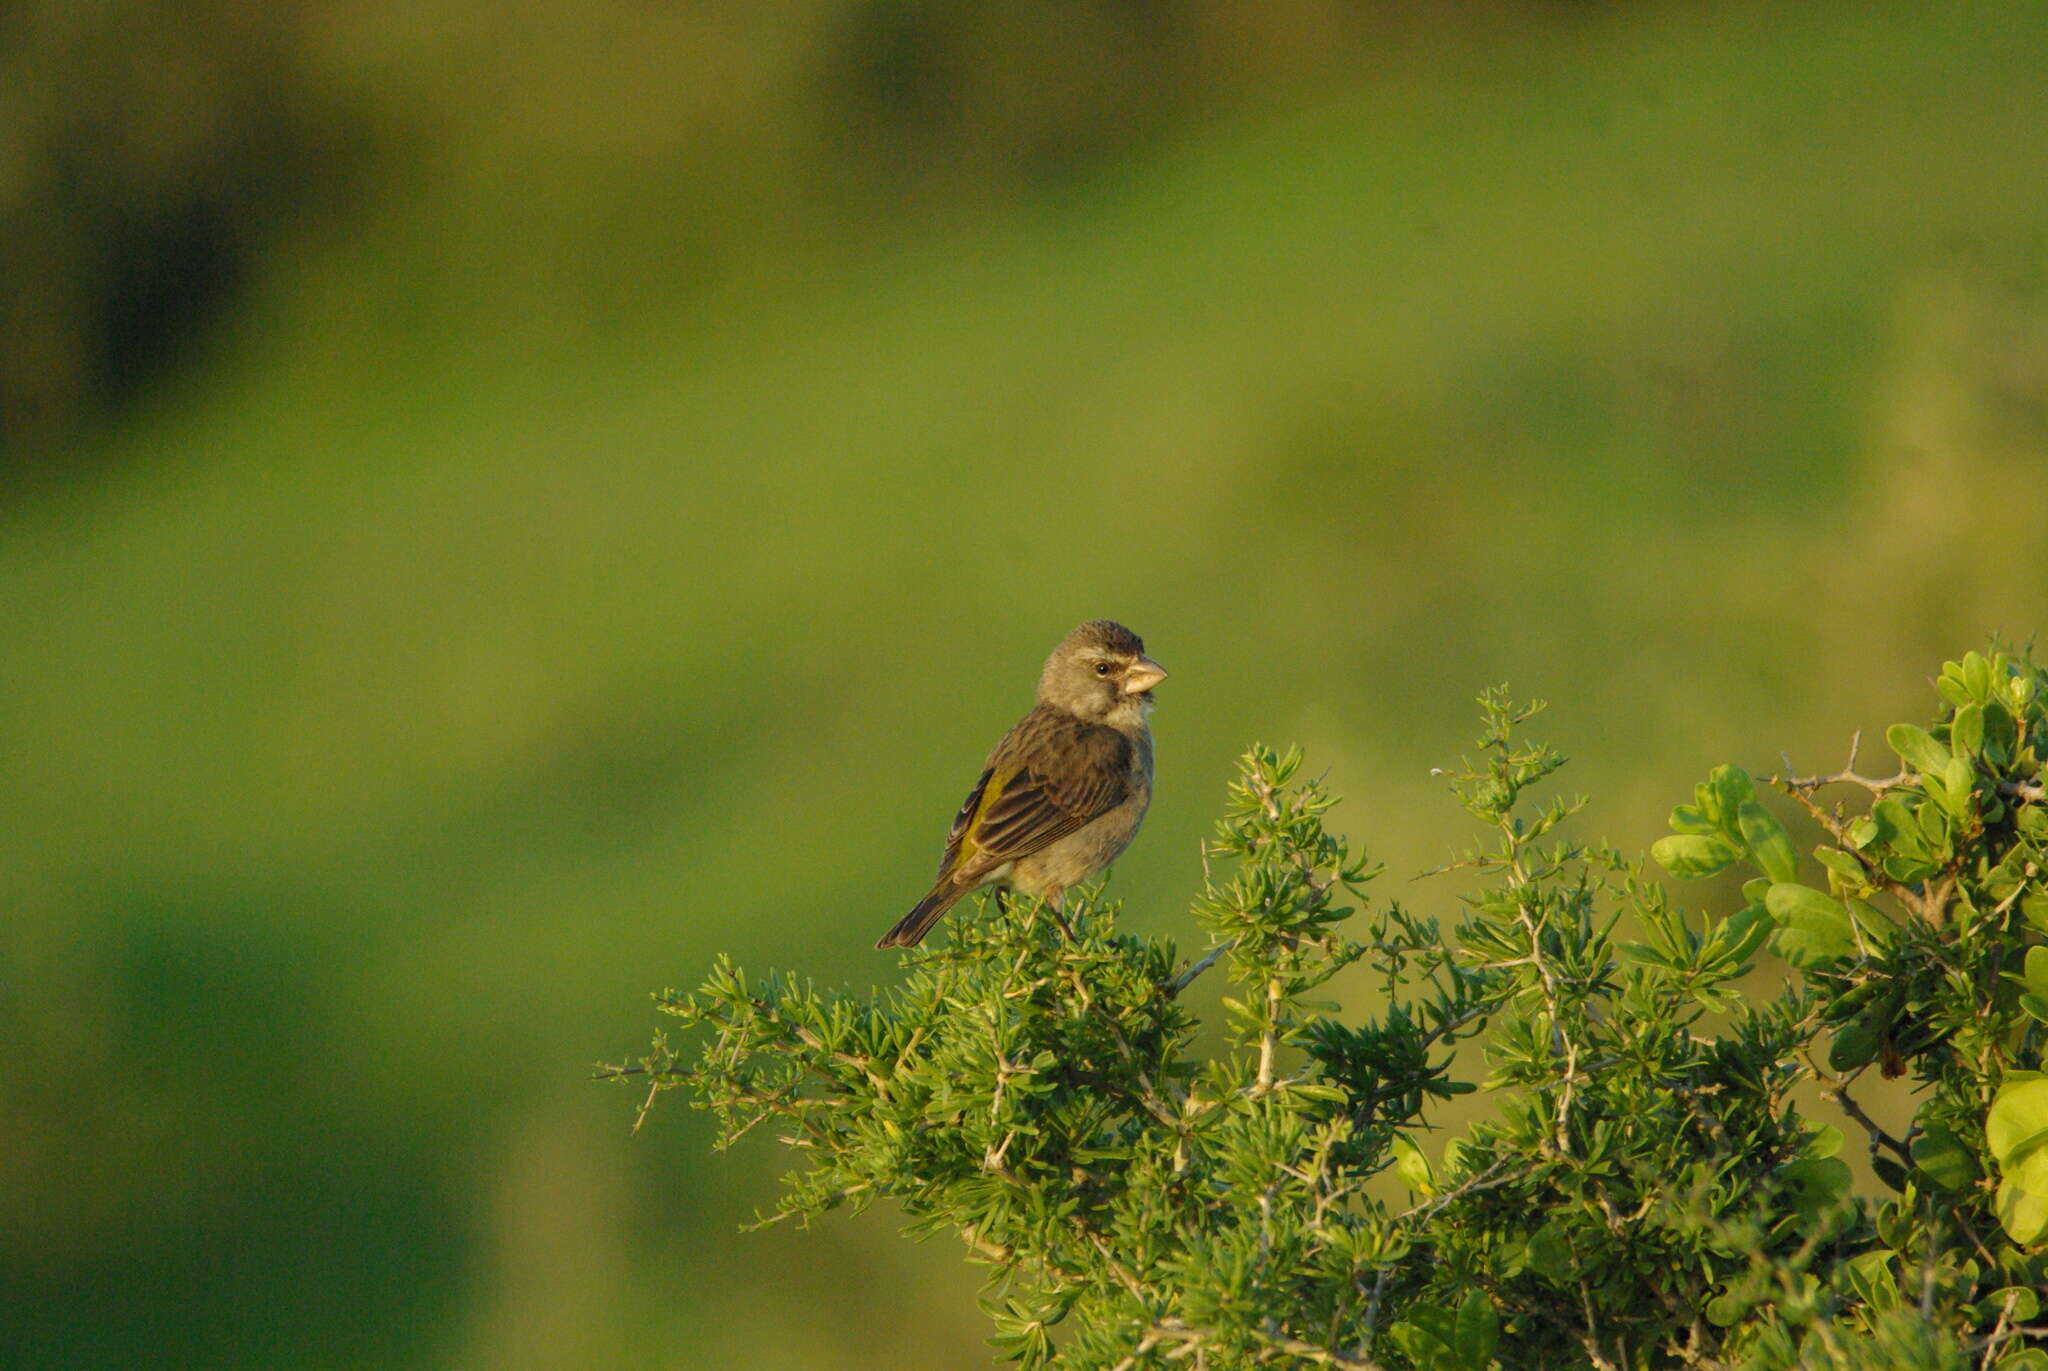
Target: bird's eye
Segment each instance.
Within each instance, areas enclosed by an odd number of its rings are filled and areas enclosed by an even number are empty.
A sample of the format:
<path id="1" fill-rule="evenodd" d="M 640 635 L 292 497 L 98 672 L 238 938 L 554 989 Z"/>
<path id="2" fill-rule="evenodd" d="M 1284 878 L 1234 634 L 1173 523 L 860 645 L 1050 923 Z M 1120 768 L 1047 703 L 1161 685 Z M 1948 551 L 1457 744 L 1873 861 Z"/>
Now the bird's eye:
<path id="1" fill-rule="evenodd" d="M 1110 663 L 1106 661 L 1098 661 L 1095 666 L 1095 671 L 1098 676 L 1106 676 L 1110 674 L 1112 667 Z"/>

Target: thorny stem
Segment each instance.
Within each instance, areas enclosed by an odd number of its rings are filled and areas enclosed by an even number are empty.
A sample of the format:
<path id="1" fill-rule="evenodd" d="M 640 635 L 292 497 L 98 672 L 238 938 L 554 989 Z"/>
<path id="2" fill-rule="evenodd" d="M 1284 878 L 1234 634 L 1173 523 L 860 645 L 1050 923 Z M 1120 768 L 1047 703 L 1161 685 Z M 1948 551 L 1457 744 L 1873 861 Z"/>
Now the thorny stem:
<path id="1" fill-rule="evenodd" d="M 1271 1090 L 1274 1080 L 1275 1062 L 1281 995 L 1281 987 L 1278 978 L 1268 980 L 1266 991 L 1266 1020 L 1260 1043 L 1260 1054 L 1255 1094 L 1263 1094 Z"/>
<path id="2" fill-rule="evenodd" d="M 1508 843 L 1510 881 L 1517 894 L 1516 906 L 1517 918 L 1529 939 L 1529 961 L 1536 969 L 1541 981 L 1554 1044 L 1566 1058 L 1555 1131 L 1555 1146 L 1560 1155 L 1570 1156 L 1569 1116 L 1577 1079 L 1577 1046 L 1564 1031 L 1560 1013 L 1560 998 L 1555 976 L 1541 951 L 1541 927 L 1522 894 L 1531 884 L 1521 855 L 1522 839 L 1506 816 L 1502 816 L 1498 823 Z"/>
<path id="3" fill-rule="evenodd" d="M 1833 1076 L 1819 1066 L 1809 1050 L 1802 1053 L 1815 1080 L 1846 1115 L 1862 1127 L 1870 1139 L 1872 1151 L 1881 1145 L 1896 1156 L 1902 1164 L 1910 1167 L 1915 1163 L 1907 1145 L 1878 1124 L 1848 1092 L 1849 1081 Z"/>
<path id="4" fill-rule="evenodd" d="M 1226 953 L 1236 946 L 1238 940 L 1233 938 L 1212 948 L 1207 954 L 1185 971 L 1168 982 L 1163 988 L 1167 998 L 1174 998 L 1198 977 L 1215 965 Z"/>

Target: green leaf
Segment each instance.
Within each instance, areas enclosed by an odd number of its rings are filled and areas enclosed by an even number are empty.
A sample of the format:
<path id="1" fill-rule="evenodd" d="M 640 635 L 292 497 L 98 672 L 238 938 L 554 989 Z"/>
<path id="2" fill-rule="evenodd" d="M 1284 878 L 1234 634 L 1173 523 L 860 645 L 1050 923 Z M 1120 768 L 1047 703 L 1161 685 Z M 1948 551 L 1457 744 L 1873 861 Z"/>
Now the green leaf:
<path id="1" fill-rule="evenodd" d="M 1838 1073 L 1854 1071 L 1868 1065 L 1875 1057 L 1881 1043 L 1883 1015 L 1872 1009 L 1856 1016 L 1835 1029 L 1828 1056 L 1830 1069 Z"/>
<path id="2" fill-rule="evenodd" d="M 1492 1302 L 1483 1291 L 1475 1288 L 1467 1294 L 1458 1311 L 1455 1333 L 1454 1349 L 1459 1364 L 1470 1371 L 1483 1371 L 1491 1359 L 1498 1335 L 1498 1318 Z"/>
<path id="3" fill-rule="evenodd" d="M 1901 1303 L 1897 1282 L 1891 1266 L 1896 1254 L 1886 1248 L 1863 1252 L 1842 1265 L 1853 1292 L 1865 1302 L 1880 1309 L 1896 1308 Z"/>
<path id="4" fill-rule="evenodd" d="M 1965 661 L 1945 661 L 1936 682 L 1938 693 L 1946 700 L 1959 704 L 1967 702 L 1971 695 Z"/>
<path id="5" fill-rule="evenodd" d="M 1780 956 L 1802 969 L 1850 954 L 1855 948 L 1853 924 L 1845 907 L 1821 892 L 1794 882 L 1774 883 L 1766 897 L 1766 906 L 1781 925 L 1774 946 Z"/>
<path id="6" fill-rule="evenodd" d="M 1752 798 L 1743 801 L 1737 811 L 1740 832 L 1756 865 L 1774 882 L 1789 882 L 1797 875 L 1796 854 L 1789 836 L 1782 823 L 1756 800 Z"/>
<path id="7" fill-rule="evenodd" d="M 1931 875 L 1938 867 L 1925 856 L 1913 855 L 1892 855 L 1883 859 L 1882 868 L 1887 876 L 1901 883 L 1910 884 Z"/>
<path id="8" fill-rule="evenodd" d="M 1867 886 L 1868 882 L 1868 873 L 1861 861 L 1851 853 L 1835 847 L 1820 845 L 1813 850 L 1813 856 L 1846 884 L 1857 887 Z"/>
<path id="9" fill-rule="evenodd" d="M 1993 700 L 1983 710 L 1983 735 L 1981 751 L 1982 758 L 1996 766 L 2004 766 L 2011 761 L 2017 739 L 2017 726 L 2013 715 L 2003 703 Z"/>
<path id="10" fill-rule="evenodd" d="M 1925 850 L 1920 828 L 1908 807 L 1896 796 L 1888 796 L 1875 802 L 1870 816 L 1880 826 L 1879 838 L 1903 853 L 1922 854 Z"/>
<path id="11" fill-rule="evenodd" d="M 1752 904 L 1726 919 L 1714 930 L 1702 960 L 1709 965 L 1738 964 L 1750 957 L 1776 926 L 1766 909 L 1760 904 Z"/>
<path id="12" fill-rule="evenodd" d="M 1810 1222 L 1822 1216 L 1835 1206 L 1849 1190 L 1853 1177 L 1848 1165 L 1835 1157 L 1795 1160 L 1780 1168 L 1779 1176 L 1791 1186 L 1791 1204 L 1801 1218 Z"/>
<path id="13" fill-rule="evenodd" d="M 1562 1227 L 1553 1221 L 1537 1231 L 1527 1242 L 1526 1258 L 1529 1269 L 1546 1279 L 1562 1285 L 1570 1282 L 1576 1270 L 1576 1261 Z"/>
<path id="14" fill-rule="evenodd" d="M 1395 1173 L 1410 1189 L 1425 1195 L 1434 1194 L 1436 1186 L 1434 1172 L 1428 1159 L 1417 1145 L 1405 1135 L 1396 1134 L 1390 1147 L 1395 1158 Z"/>
<path id="15" fill-rule="evenodd" d="M 1439 1175 L 1448 1183 L 1454 1183 L 1466 1172 L 1465 1155 L 1468 1145 L 1464 1139 L 1453 1137 L 1445 1143 Z"/>
<path id="16" fill-rule="evenodd" d="M 1742 804 L 1757 799 L 1753 780 L 1744 769 L 1731 763 L 1715 768 L 1710 775 L 1710 781 L 1717 799 L 1716 809 L 1712 812 L 1720 824 L 1722 833 L 1732 841 L 1740 840 L 1739 816 Z"/>
<path id="17" fill-rule="evenodd" d="M 1986 1144 L 2006 1180 L 2048 1197 L 2048 1077 L 2037 1076 L 2007 1083 L 1998 1090 L 1986 1119 Z"/>
<path id="18" fill-rule="evenodd" d="M 1951 1130 L 1937 1125 L 1926 1130 L 1912 1140 L 1910 1150 L 1916 1168 L 1934 1188 L 1949 1192 L 1959 1192 L 1974 1184 L 1981 1174 L 1974 1154 Z"/>
<path id="19" fill-rule="evenodd" d="M 1407 1318 L 1390 1326 L 1388 1334 L 1419 1371 L 1468 1371 L 1455 1351 L 1458 1333 L 1457 1320 L 1450 1312 L 1439 1307 L 1418 1302 L 1408 1308 Z"/>
<path id="20" fill-rule="evenodd" d="M 1896 926 L 1872 904 L 1860 898 L 1850 898 L 1844 902 L 1856 927 L 1863 933 L 1868 943 L 1881 947 L 1888 946 L 1898 932 Z"/>
<path id="21" fill-rule="evenodd" d="M 1960 756 L 1951 760 L 1943 770 L 1942 805 L 1959 822 L 1968 819 L 1972 804 L 1975 773 L 1969 762 Z"/>
<path id="22" fill-rule="evenodd" d="M 2003 1315 L 2012 1322 L 2023 1324 L 2030 1323 L 2040 1311 L 2040 1297 L 2032 1288 L 2021 1286 L 2009 1286 L 1994 1291 L 1975 1306 L 1985 1320 L 1994 1320 Z"/>
<path id="23" fill-rule="evenodd" d="M 2028 949 L 2024 962 L 2024 979 L 2028 989 L 2037 994 L 2048 995 L 2048 946 L 2037 945 Z"/>
<path id="24" fill-rule="evenodd" d="M 1944 854 L 1947 850 L 1950 834 L 1950 822 L 1947 816 L 1957 802 L 1950 796 L 1946 782 L 1935 776 L 1922 776 L 1922 784 L 1935 803 L 1921 805 L 1917 812 L 1918 826 L 1924 837 L 1928 852 L 1932 855 Z"/>
<path id="25" fill-rule="evenodd" d="M 2048 1076 L 2032 1075 L 2022 1079 L 2009 1081 L 1997 1091 L 1986 1122 L 1986 1137 L 1988 1146 L 2001 1165 L 2009 1165 L 2018 1158 L 2020 1148 L 2048 1132 Z"/>
<path id="26" fill-rule="evenodd" d="M 1802 1154 L 1808 1158 L 1823 1159 L 1835 1156 L 1844 1144 L 1844 1136 L 1840 1129 L 1831 1124 L 1821 1124 L 1809 1137 Z"/>
<path id="27" fill-rule="evenodd" d="M 1719 835 L 1687 834 L 1672 834 L 1657 841 L 1651 848 L 1651 857 L 1673 875 L 1685 879 L 1696 879 L 1716 874 L 1732 864 L 1741 854 L 1740 850 Z"/>
<path id="28" fill-rule="evenodd" d="M 1985 713 L 1982 707 L 1973 703 L 1959 709 L 1951 723 L 1949 743 L 1952 750 L 1961 758 L 1974 759 L 1982 752 L 1985 735 Z"/>
<path id="29" fill-rule="evenodd" d="M 1999 1185 L 1994 1207 L 2001 1225 L 2012 1240 L 2022 1246 L 2029 1246 L 2048 1234 L 2048 1195 L 2027 1190 L 2008 1180 Z"/>
<path id="30" fill-rule="evenodd" d="M 1981 653 L 1973 650 L 1966 653 L 1960 664 L 1962 680 L 1969 697 L 1974 700 L 1981 700 L 1990 696 L 1993 679 L 1993 663 Z"/>
<path id="31" fill-rule="evenodd" d="M 1924 730 L 1910 724 L 1901 723 L 1891 726 L 1886 733 L 1887 742 L 1898 756 L 1914 770 L 1923 773 L 1939 773 L 1952 759 L 1951 751 Z"/>
<path id="32" fill-rule="evenodd" d="M 1719 1327 L 1728 1327 L 1738 1322 L 1754 1302 L 1731 1289 L 1711 1299 L 1706 1306 L 1706 1313 L 1710 1322 Z"/>
<path id="33" fill-rule="evenodd" d="M 1720 826 L 1710 818 L 1697 806 L 1681 804 L 1672 809 L 1668 824 L 1674 833 L 1689 834 L 1717 834 Z"/>

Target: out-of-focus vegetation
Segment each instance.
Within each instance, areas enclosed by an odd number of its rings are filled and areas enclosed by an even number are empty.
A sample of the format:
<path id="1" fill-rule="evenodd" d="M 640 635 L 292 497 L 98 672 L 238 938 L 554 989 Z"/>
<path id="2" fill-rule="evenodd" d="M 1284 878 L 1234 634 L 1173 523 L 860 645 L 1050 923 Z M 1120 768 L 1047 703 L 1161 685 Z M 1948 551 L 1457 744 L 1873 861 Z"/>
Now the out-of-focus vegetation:
<path id="1" fill-rule="evenodd" d="M 677 1129 L 629 1141 L 621 1101 L 581 1077 L 644 1033 L 634 996 L 696 975 L 716 950 L 864 983 L 894 976 L 867 949 L 928 872 L 950 811 L 1059 633 L 1096 613 L 1130 621 L 1163 662 L 1160 801 L 1113 882 L 1141 931 L 1173 931 L 1229 760 L 1251 737 L 1298 737 L 1352 799 L 1346 822 L 1401 874 L 1439 862 L 1444 798 L 1426 773 L 1461 747 L 1471 691 L 1499 677 L 1570 704 L 1555 725 L 1605 824 L 1771 739 L 1806 767 L 1835 762 L 1845 720 L 1876 724 L 1916 708 L 1911 673 L 1998 630 L 2024 639 L 2041 621 L 2048 406 L 2048 34 L 2028 5 L 1500 9 L 1445 28 L 1435 13 L 1280 6 L 1241 34 L 1227 12 L 1103 7 L 1086 21 L 993 29 L 966 7 L 851 5 L 609 13 L 366 4 L 273 11 L 15 6 L 0 20 L 7 459 L 21 473 L 0 516 L 0 738 L 8 819 L 0 829 L 0 1359 L 10 1365 L 280 1365 L 947 1365 L 982 1356 L 971 1276 L 941 1249 L 899 1251 L 883 1219 L 802 1241 L 734 1234 L 758 1179 Z M 174 271 L 130 254 L 110 223 L 164 224 L 219 178 L 229 252 Z M 163 271 L 142 335 L 111 328 L 108 280 Z"/>
<path id="2" fill-rule="evenodd" d="M 484 274 L 543 276 L 515 307 L 538 306 L 563 325 L 639 297 L 646 272 L 671 299 L 762 265 L 764 234 L 780 255 L 836 255 L 908 206 L 966 210 L 1053 190 L 1197 117 L 1292 83 L 1383 67 L 1388 59 L 1570 13 L 1554 0 L 1488 0 L 1466 5 L 1278 1 L 1249 16 L 1226 6 L 1101 3 L 1017 8 L 837 0 L 754 7 L 661 6 L 599 12 L 546 4 L 236 4 L 27 0 L 0 20 L 0 112 L 13 144 L 0 159 L 0 256 L 11 263 L 0 298 L 0 447 L 19 468 L 66 455 L 60 440 L 124 402 L 244 299 L 264 255 L 312 224 L 351 232 L 364 214 L 395 204 L 493 224 L 438 240 Z"/>

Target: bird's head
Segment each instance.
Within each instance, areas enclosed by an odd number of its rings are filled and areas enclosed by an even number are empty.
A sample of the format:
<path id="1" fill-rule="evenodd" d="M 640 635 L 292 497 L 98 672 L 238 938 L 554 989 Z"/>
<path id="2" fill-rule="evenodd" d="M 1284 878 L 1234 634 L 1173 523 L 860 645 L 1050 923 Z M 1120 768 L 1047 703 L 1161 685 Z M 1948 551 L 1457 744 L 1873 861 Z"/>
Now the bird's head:
<path id="1" fill-rule="evenodd" d="M 1151 689 L 1168 676 L 1165 670 L 1145 655 L 1141 639 L 1127 628 L 1110 620 L 1095 620 L 1082 624 L 1063 639 L 1047 660 L 1038 686 L 1038 699 L 1091 721 L 1118 724 L 1142 722 L 1152 704 Z"/>

